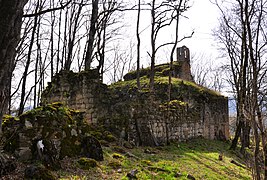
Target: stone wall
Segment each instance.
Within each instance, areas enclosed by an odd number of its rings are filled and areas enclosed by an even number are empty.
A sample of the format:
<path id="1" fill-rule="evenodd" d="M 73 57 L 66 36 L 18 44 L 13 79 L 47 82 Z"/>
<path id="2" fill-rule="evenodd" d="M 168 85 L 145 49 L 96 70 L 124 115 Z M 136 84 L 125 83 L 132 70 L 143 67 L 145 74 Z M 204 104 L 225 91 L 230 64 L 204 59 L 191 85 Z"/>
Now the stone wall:
<path id="1" fill-rule="evenodd" d="M 54 76 L 52 80 L 48 85 L 48 86 L 42 94 L 42 104 L 48 104 L 54 102 L 60 102 L 74 109 L 77 109 L 85 113 L 85 118 L 88 123 L 96 123 L 97 119 L 101 118 L 105 113 L 106 115 L 105 100 L 107 98 L 104 98 L 107 86 L 101 83 L 99 79 L 98 72 L 94 70 L 81 73 L 74 73 L 71 71 L 62 71 Z"/>
<path id="2" fill-rule="evenodd" d="M 85 112 L 86 121 L 89 123 L 95 123 L 103 126 L 116 135 L 119 136 L 122 129 L 126 130 L 128 136 L 122 137 L 136 145 L 158 145 L 165 144 L 171 141 L 182 141 L 201 136 L 210 139 L 229 139 L 228 99 L 220 95 L 211 93 L 207 90 L 199 89 L 194 89 L 196 85 L 192 86 L 186 85 L 185 81 L 180 82 L 179 88 L 173 86 L 171 102 L 167 103 L 166 96 L 167 86 L 162 86 L 160 82 L 155 85 L 156 93 L 152 94 L 147 91 L 140 91 L 126 83 L 124 86 L 108 87 L 97 80 L 99 76 L 91 76 L 92 72 L 83 73 L 61 72 L 55 76 L 52 82 L 42 95 L 42 101 L 44 104 L 58 101 L 62 102 L 72 108 Z"/>
<path id="3" fill-rule="evenodd" d="M 123 124 L 128 127 L 128 140 L 133 142 L 137 145 L 161 145 L 171 141 L 183 141 L 197 137 L 203 137 L 209 139 L 229 139 L 228 108 L 228 101 L 226 97 L 220 96 L 204 100 L 200 99 L 196 100 L 189 96 L 189 98 L 183 101 L 177 100 L 173 100 L 168 104 L 156 96 L 146 93 L 139 93 L 134 90 L 127 93 L 123 93 L 126 91 L 116 92 L 116 94 L 123 94 L 124 97 L 117 101 L 113 101 L 115 104 L 120 103 L 120 108 L 118 107 L 111 112 L 110 115 L 119 114 L 118 112 L 123 112 L 124 114 L 120 119 L 128 118 L 128 122 Z M 116 132 L 120 127 L 116 121 L 113 127 L 111 121 L 106 122 L 107 127 L 112 127 L 111 131 Z"/>

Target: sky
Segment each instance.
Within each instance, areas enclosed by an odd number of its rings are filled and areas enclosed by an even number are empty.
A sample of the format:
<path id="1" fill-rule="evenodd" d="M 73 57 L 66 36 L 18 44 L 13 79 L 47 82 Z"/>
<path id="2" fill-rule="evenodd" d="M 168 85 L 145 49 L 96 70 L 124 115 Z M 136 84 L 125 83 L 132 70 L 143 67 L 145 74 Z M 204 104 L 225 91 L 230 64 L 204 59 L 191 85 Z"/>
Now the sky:
<path id="1" fill-rule="evenodd" d="M 177 45 L 180 46 L 186 45 L 190 49 L 191 55 L 197 54 L 204 54 L 205 56 L 212 57 L 216 58 L 218 55 L 217 46 L 213 36 L 212 35 L 212 30 L 218 26 L 218 19 L 220 15 L 218 8 L 208 0 L 191 0 L 188 4 L 192 6 L 183 14 L 188 18 L 180 18 L 179 33 L 180 38 L 190 35 L 194 31 L 193 37 L 189 39 L 184 40 Z M 151 47 L 149 38 L 150 36 L 150 11 L 145 11 L 141 13 L 141 23 L 140 28 L 142 32 L 141 35 L 141 48 L 143 55 L 141 55 L 143 59 L 142 64 L 145 66 L 149 66 L 149 58 L 147 52 L 151 51 Z M 161 31 L 160 36 L 157 42 L 157 45 L 161 44 L 167 41 L 169 42 L 174 40 L 174 36 L 175 30 L 166 28 Z M 171 47 L 168 48 L 158 53 L 158 57 L 155 63 L 164 63 L 169 56 Z M 135 19 L 134 21 L 131 34 L 132 34 L 132 39 L 136 40 L 135 33 Z M 132 21 L 137 15 L 135 11 L 131 16 Z"/>
<path id="2" fill-rule="evenodd" d="M 220 14 L 217 7 L 208 0 L 195 0 L 192 2 L 192 6 L 185 15 L 189 17 L 181 23 L 187 25 L 188 30 L 193 29 L 195 33 L 194 34 L 192 38 L 185 41 L 183 43 L 190 48 L 192 52 L 200 53 L 202 52 L 206 54 L 210 54 L 215 57 L 218 52 L 216 48 L 217 48 L 217 46 L 213 36 L 212 35 L 212 30 L 216 27 L 218 26 L 218 19 L 220 15 Z"/>

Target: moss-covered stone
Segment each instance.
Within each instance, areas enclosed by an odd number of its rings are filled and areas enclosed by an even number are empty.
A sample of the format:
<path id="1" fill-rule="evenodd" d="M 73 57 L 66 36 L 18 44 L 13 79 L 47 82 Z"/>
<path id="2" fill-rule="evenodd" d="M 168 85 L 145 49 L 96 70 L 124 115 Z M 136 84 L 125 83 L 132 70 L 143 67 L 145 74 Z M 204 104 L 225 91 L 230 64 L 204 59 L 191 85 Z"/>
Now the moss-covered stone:
<path id="1" fill-rule="evenodd" d="M 121 161 L 117 160 L 118 159 L 115 159 L 111 160 L 108 164 L 108 166 L 114 169 L 118 169 L 118 168 L 122 167 L 122 165 Z"/>
<path id="2" fill-rule="evenodd" d="M 20 148 L 19 147 L 19 137 L 17 133 L 17 132 L 20 128 L 21 124 L 21 122 L 19 119 L 19 118 L 8 115 L 4 115 L 2 123 L 3 133 L 2 139 L 3 145 L 3 149 L 8 152 L 14 153 L 16 149 Z"/>
<path id="3" fill-rule="evenodd" d="M 18 156 L 23 155 L 22 149 L 32 152 L 32 158 L 36 160 L 39 159 L 43 160 L 48 158 L 40 157 L 41 156 L 51 157 L 53 159 L 62 159 L 67 156 L 71 157 L 79 155 L 82 153 L 82 142 L 84 139 L 84 135 L 94 133 L 93 128 L 83 122 L 83 114 L 78 111 L 69 108 L 63 105 L 63 103 L 57 102 L 45 105 L 24 113 L 17 119 L 9 116 L 4 120 L 3 137 L 5 141 L 4 149 L 9 152 L 13 153 L 17 151 Z M 44 146 L 43 155 L 38 152 L 37 145 L 37 141 L 41 141 Z M 106 132 L 100 128 L 98 129 L 102 131 L 95 131 L 101 134 L 100 138 L 104 139 L 103 132 Z M 101 149 L 101 145 L 98 142 L 97 147 Z M 51 162 L 44 162 L 45 164 L 49 164 Z M 93 143 L 91 148 L 95 148 Z"/>
<path id="4" fill-rule="evenodd" d="M 110 134 L 108 134 L 105 136 L 105 140 L 109 142 L 113 142 L 117 141 L 117 139 L 114 135 Z"/>
<path id="5" fill-rule="evenodd" d="M 88 169 L 94 168 L 98 166 L 98 164 L 96 160 L 89 158 L 83 157 L 81 158 L 77 161 L 79 165 L 80 168 L 86 170 L 90 170 Z"/>
<path id="6" fill-rule="evenodd" d="M 123 159 L 125 157 L 122 155 L 117 153 L 113 153 L 112 156 L 114 159 Z"/>
<path id="7" fill-rule="evenodd" d="M 24 178 L 27 180 L 35 179 L 50 180 L 55 180 L 57 179 L 55 175 L 54 176 L 53 172 L 41 165 L 32 165 L 27 167 L 26 167 L 24 175 Z"/>

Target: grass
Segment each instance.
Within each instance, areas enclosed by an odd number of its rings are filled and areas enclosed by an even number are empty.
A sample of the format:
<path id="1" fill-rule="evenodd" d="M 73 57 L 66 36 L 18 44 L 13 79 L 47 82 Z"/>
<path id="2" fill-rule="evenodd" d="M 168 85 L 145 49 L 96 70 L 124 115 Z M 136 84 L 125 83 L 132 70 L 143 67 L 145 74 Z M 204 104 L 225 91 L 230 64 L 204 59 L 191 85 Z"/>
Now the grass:
<path id="1" fill-rule="evenodd" d="M 99 163 L 99 167 L 90 169 L 82 175 L 78 174 L 69 174 L 65 172 L 60 172 L 65 175 L 60 179 L 108 179 L 112 180 L 123 179 L 128 179 L 126 176 L 129 171 L 136 169 L 138 170 L 137 177 L 138 179 L 161 180 L 187 179 L 188 173 L 198 179 L 212 180 L 217 179 L 234 180 L 247 179 L 251 179 L 250 171 L 246 168 L 240 167 L 230 162 L 232 159 L 245 166 L 243 161 L 236 156 L 235 153 L 228 150 L 229 144 L 225 142 L 201 139 L 194 139 L 196 140 L 191 140 L 187 143 L 175 143 L 168 146 L 150 148 L 152 147 L 142 147 L 131 149 L 124 149 L 135 156 L 129 157 L 121 153 L 122 158 L 113 158 L 115 152 L 111 151 L 112 147 L 104 147 L 104 161 Z M 223 154 L 223 161 L 218 160 L 219 154 Z M 145 149 L 149 149 L 150 154 L 144 153 Z"/>

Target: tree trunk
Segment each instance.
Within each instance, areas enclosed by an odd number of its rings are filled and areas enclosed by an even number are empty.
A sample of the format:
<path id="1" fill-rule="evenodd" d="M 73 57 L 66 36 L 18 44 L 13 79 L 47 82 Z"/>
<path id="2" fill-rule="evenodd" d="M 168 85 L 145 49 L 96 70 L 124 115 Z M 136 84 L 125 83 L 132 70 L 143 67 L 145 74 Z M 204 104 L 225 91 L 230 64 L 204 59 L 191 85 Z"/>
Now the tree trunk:
<path id="1" fill-rule="evenodd" d="M 255 119 L 253 122 L 252 120 L 254 131 L 255 144 L 254 157 L 254 163 L 255 163 L 254 167 L 256 174 L 255 172 L 256 177 L 255 178 L 256 180 L 260 180 L 261 178 L 260 176 L 261 172 L 259 162 L 260 156 L 259 158 L 260 152 L 260 140 L 258 132 L 258 128 Z"/>
<path id="2" fill-rule="evenodd" d="M 245 154 L 245 148 L 248 147 L 249 147 L 250 143 L 250 130 L 251 128 L 247 119 L 242 129 L 243 131 L 242 130 L 242 135 L 241 142 L 242 140 L 241 146 L 241 150 L 239 151 L 243 154 Z"/>
<path id="3" fill-rule="evenodd" d="M 12 71 L 14 67 L 14 63 L 16 54 L 16 47 L 20 39 L 20 34 L 22 22 L 23 9 L 28 0 L 0 0 L 0 133 L 2 133 L 2 123 L 3 115 L 7 112 L 8 108 L 8 104 L 10 97 L 11 81 L 12 75 Z"/>
<path id="4" fill-rule="evenodd" d="M 231 150 L 235 150 L 237 146 L 238 140 L 239 139 L 241 135 L 241 131 L 244 125 L 244 121 L 242 120 L 238 120 L 237 123 L 237 127 L 235 133 L 234 139 L 232 141 L 230 148 Z"/>
<path id="5" fill-rule="evenodd" d="M 156 44 L 155 46 L 156 40 L 156 32 L 155 28 L 156 24 L 155 19 L 156 21 L 155 12 L 155 0 L 152 1 L 151 18 L 151 22 L 152 20 L 151 25 L 151 63 L 150 76 L 149 87 L 151 92 L 153 93 L 154 91 L 154 83 L 155 69 L 156 47 L 155 48 Z"/>
<path id="6" fill-rule="evenodd" d="M 83 1 L 81 1 L 81 4 L 79 4 L 78 10 L 76 14 L 75 13 L 76 10 L 75 9 L 71 12 L 71 16 L 72 16 L 74 20 L 70 20 L 70 23 L 73 23 L 73 31 L 72 29 L 72 25 L 70 25 L 69 39 L 68 46 L 67 58 L 66 60 L 64 69 L 66 70 L 70 70 L 73 59 L 73 50 L 75 43 L 77 30 L 79 27 L 79 18 L 81 14 L 83 6 Z"/>
<path id="7" fill-rule="evenodd" d="M 94 47 L 94 40 L 96 33 L 96 28 L 98 16 L 98 4 L 99 0 L 92 0 L 92 10 L 90 26 L 89 35 L 89 39 L 87 45 L 87 49 L 85 59 L 85 70 L 89 70 L 91 66 L 92 60 L 93 51 Z"/>
<path id="8" fill-rule="evenodd" d="M 139 30 L 140 18 L 141 4 L 141 0 L 139 0 L 138 3 L 138 8 L 137 23 L 136 29 L 137 45 L 137 85 L 139 91 L 141 89 L 140 80 L 140 37 Z"/>
<path id="9" fill-rule="evenodd" d="M 266 141 L 263 146 L 264 161 L 264 180 L 267 180 L 267 146 Z"/>

